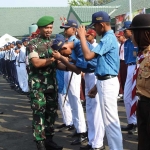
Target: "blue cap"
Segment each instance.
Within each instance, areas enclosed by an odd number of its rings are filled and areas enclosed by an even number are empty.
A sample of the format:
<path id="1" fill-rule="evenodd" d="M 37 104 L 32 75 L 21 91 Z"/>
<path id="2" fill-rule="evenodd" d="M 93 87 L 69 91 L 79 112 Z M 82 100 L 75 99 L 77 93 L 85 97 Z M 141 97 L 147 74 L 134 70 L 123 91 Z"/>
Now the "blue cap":
<path id="1" fill-rule="evenodd" d="M 25 38 L 22 39 L 22 42 L 29 41 L 29 39 L 25 37 Z"/>
<path id="2" fill-rule="evenodd" d="M 17 42 L 16 40 L 16 45 L 19 44 L 23 45 L 22 44 L 22 41 L 18 40 Z"/>
<path id="3" fill-rule="evenodd" d="M 8 41 L 7 46 L 10 46 L 11 43 L 9 42 Z"/>
<path id="4" fill-rule="evenodd" d="M 65 24 L 59 27 L 62 29 L 63 28 L 68 28 L 73 27 L 78 28 L 78 25 L 76 20 L 66 20 Z"/>
<path id="5" fill-rule="evenodd" d="M 15 49 L 16 50 L 19 48 L 16 46 Z"/>
<path id="6" fill-rule="evenodd" d="M 19 48 L 16 46 L 14 50 L 18 50 Z"/>
<path id="7" fill-rule="evenodd" d="M 16 45 L 16 42 L 14 41 L 11 43 L 14 45 Z"/>
<path id="8" fill-rule="evenodd" d="M 97 12 L 93 14 L 92 15 L 92 23 L 87 27 L 91 27 L 96 23 L 108 22 L 112 21 L 111 20 L 110 16 L 105 12 L 104 11 L 101 11 Z"/>
<path id="9" fill-rule="evenodd" d="M 61 49 L 65 42 L 65 37 L 64 36 L 60 34 L 56 34 L 56 37 L 53 41 L 51 47 L 53 50 L 58 50 L 59 51 Z"/>
<path id="10" fill-rule="evenodd" d="M 131 24 L 131 21 L 125 21 L 123 26 L 120 30 L 119 28 L 119 31 L 123 31 L 129 28 Z"/>

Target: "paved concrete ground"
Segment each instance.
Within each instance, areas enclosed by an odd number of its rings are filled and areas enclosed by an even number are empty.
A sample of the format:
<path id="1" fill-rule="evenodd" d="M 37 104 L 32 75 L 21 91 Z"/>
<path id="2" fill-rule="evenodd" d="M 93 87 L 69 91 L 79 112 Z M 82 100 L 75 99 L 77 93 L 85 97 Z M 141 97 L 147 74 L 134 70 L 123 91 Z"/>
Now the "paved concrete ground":
<path id="1" fill-rule="evenodd" d="M 20 95 L 13 90 L 9 88 L 9 83 L 4 79 L 0 75 L 0 111 L 2 111 L 5 113 L 2 115 L 0 115 L 0 150 L 37 150 L 35 144 L 33 140 L 31 125 L 32 117 L 29 100 L 26 96 Z M 64 150 L 79 150 L 80 145 L 74 146 L 70 145 L 71 140 L 74 140 L 69 136 L 73 131 L 69 132 L 64 129 L 62 132 L 58 132 L 58 130 L 56 130 L 56 134 L 54 140 L 59 144 L 64 146 Z M 123 132 L 123 136 L 124 150 L 137 150 L 137 135 L 128 135 L 127 132 Z M 125 112 L 124 105 L 122 102 L 118 102 L 119 110 L 119 114 L 120 120 L 122 125 L 126 125 L 126 117 Z M 56 122 L 56 126 L 62 123 L 62 118 L 60 112 L 61 111 L 58 111 L 59 117 Z M 105 136 L 104 143 L 106 146 L 106 150 L 108 150 L 109 149 L 107 143 L 106 137 Z"/>

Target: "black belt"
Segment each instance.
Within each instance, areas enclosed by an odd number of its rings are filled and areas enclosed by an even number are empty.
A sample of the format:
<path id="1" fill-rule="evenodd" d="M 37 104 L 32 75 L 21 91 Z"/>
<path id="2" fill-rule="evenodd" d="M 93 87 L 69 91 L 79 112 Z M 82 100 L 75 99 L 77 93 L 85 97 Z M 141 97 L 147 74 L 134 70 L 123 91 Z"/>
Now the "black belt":
<path id="1" fill-rule="evenodd" d="M 127 65 L 129 66 L 134 65 L 136 65 L 136 63 L 128 63 Z"/>
<path id="2" fill-rule="evenodd" d="M 100 80 L 105 80 L 110 79 L 116 77 L 116 75 L 107 75 L 103 76 L 97 75 L 97 79 Z"/>
<path id="3" fill-rule="evenodd" d="M 26 63 L 24 62 L 18 62 L 21 63 Z"/>
<path id="4" fill-rule="evenodd" d="M 119 61 L 124 62 L 126 60 L 121 60 Z"/>
<path id="5" fill-rule="evenodd" d="M 90 71 L 84 73 L 94 73 L 96 71 L 94 70 Z"/>

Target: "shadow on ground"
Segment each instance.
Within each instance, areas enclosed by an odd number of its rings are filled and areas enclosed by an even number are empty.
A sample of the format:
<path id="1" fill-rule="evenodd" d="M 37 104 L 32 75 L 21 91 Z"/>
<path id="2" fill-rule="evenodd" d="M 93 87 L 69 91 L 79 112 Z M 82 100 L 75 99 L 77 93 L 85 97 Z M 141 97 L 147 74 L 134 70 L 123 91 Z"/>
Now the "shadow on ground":
<path id="1" fill-rule="evenodd" d="M 31 126 L 32 120 L 32 112 L 30 108 L 30 103 L 27 97 L 23 95 L 19 95 L 15 90 L 10 89 L 9 84 L 7 81 L 0 76 L 0 111 L 4 111 L 4 114 L 0 115 L 0 150 L 37 150 L 35 144 L 34 139 L 32 135 L 32 130 Z M 56 128 L 56 133 L 54 139 L 59 145 L 63 145 L 64 146 L 64 150 L 79 150 L 80 145 L 73 146 L 71 145 L 70 144 L 73 139 L 75 139 L 68 135 L 72 135 L 73 131 L 68 131 L 64 129 L 60 132 Z M 123 136 L 124 150 L 137 150 L 137 135 L 128 135 L 127 132 L 123 132 Z M 120 120 L 122 125 L 126 125 L 126 117 L 125 112 L 124 105 L 122 102 L 118 102 L 119 110 L 119 114 Z M 62 123 L 62 118 L 59 110 L 58 112 L 58 118 L 56 121 L 56 126 Z M 104 141 L 105 146 L 106 144 L 106 150 L 108 150 L 107 141 L 105 136 Z"/>

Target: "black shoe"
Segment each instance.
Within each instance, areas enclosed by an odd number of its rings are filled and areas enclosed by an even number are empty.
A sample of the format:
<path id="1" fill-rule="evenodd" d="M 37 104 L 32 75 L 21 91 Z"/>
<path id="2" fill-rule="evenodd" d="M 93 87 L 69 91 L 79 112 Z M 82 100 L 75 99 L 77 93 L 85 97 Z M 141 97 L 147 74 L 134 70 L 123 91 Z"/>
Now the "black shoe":
<path id="1" fill-rule="evenodd" d="M 78 138 L 71 142 L 71 145 L 78 145 L 82 143 L 87 141 L 88 137 L 87 139 L 87 136 L 83 135 L 86 133 L 80 133 Z"/>
<path id="2" fill-rule="evenodd" d="M 11 83 L 10 86 L 13 90 L 15 88 L 15 84 Z"/>
<path id="3" fill-rule="evenodd" d="M 133 124 L 129 124 L 125 127 L 121 127 L 121 130 L 124 131 L 128 131 L 133 129 L 135 125 Z"/>
<path id="4" fill-rule="evenodd" d="M 50 138 L 45 140 L 45 144 L 46 150 L 62 150 L 63 148 L 63 147 L 56 144 L 52 139 L 53 138 Z"/>
<path id="5" fill-rule="evenodd" d="M 23 91 L 19 94 L 24 95 L 29 95 L 29 92 L 25 92 Z"/>
<path id="6" fill-rule="evenodd" d="M 67 130 L 70 131 L 74 129 L 74 125 L 70 125 L 66 126 Z"/>
<path id="7" fill-rule="evenodd" d="M 134 125 L 132 130 L 129 130 L 128 133 L 129 134 L 131 135 L 137 133 L 137 125 Z"/>
<path id="8" fill-rule="evenodd" d="M 87 144 L 88 145 L 84 145 L 80 146 L 80 150 L 89 150 L 93 147 L 91 145 Z"/>
<path id="9" fill-rule="evenodd" d="M 62 124 L 60 125 L 55 128 L 60 129 L 66 127 L 66 125 L 64 124 Z"/>
<path id="10" fill-rule="evenodd" d="M 79 133 L 77 133 L 76 129 L 72 135 L 71 133 L 71 137 L 75 137 L 79 136 Z"/>
<path id="11" fill-rule="evenodd" d="M 3 112 L 0 112 L 0 114 L 3 114 Z"/>
<path id="12" fill-rule="evenodd" d="M 105 147 L 103 146 L 99 148 L 92 148 L 89 150 L 105 150 Z"/>
<path id="13" fill-rule="evenodd" d="M 40 150 L 46 150 L 44 141 L 36 141 L 37 149 Z"/>

